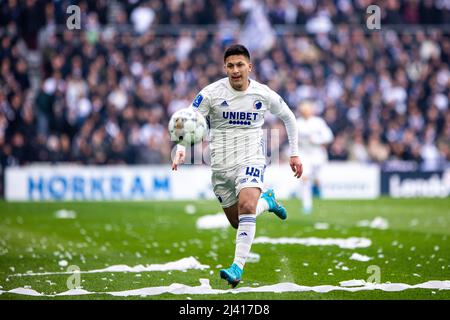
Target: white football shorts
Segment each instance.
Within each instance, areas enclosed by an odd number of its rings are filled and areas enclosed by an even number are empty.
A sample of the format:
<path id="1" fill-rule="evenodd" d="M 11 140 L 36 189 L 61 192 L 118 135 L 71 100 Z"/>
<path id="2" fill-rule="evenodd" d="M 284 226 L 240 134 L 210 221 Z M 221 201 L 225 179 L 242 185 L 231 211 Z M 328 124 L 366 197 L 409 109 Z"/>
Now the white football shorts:
<path id="1" fill-rule="evenodd" d="M 318 176 L 322 166 L 323 166 L 328 162 L 326 161 L 322 161 L 318 160 L 314 161 L 313 159 L 308 159 L 306 155 L 305 157 L 302 161 L 303 169 L 302 179 L 308 179 L 313 180 L 318 179 Z"/>
<path id="2" fill-rule="evenodd" d="M 260 188 L 262 193 L 264 190 L 264 176 L 265 166 L 257 165 L 243 165 L 245 166 L 240 166 L 235 169 L 224 171 L 216 171 L 212 173 L 212 180 L 213 190 L 220 203 L 223 208 L 226 208 L 231 206 L 238 202 L 238 195 L 243 188 L 253 187 Z"/>

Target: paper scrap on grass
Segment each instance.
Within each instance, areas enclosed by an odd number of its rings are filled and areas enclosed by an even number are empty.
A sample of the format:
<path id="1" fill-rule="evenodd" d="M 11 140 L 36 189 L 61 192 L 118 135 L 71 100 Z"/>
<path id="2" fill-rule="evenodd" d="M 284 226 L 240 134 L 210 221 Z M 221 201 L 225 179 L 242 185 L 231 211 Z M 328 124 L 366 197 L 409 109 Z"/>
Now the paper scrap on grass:
<path id="1" fill-rule="evenodd" d="M 319 222 L 314 224 L 314 228 L 318 230 L 328 230 L 329 228 L 329 224 L 327 223 L 321 223 Z"/>
<path id="2" fill-rule="evenodd" d="M 85 273 L 93 273 L 116 272 L 141 272 L 164 271 L 170 271 L 175 270 L 182 271 L 190 269 L 198 269 L 202 270 L 210 267 L 207 265 L 202 265 L 198 260 L 191 256 L 191 257 L 181 259 L 176 261 L 163 264 L 139 265 L 132 267 L 125 265 L 115 265 L 102 269 L 89 270 L 85 271 L 61 272 L 51 272 L 35 273 L 17 274 L 12 276 L 32 276 L 51 275 L 62 274 Z"/>
<path id="3" fill-rule="evenodd" d="M 370 228 L 384 230 L 388 229 L 389 225 L 388 220 L 384 218 L 380 217 L 375 217 L 372 221 L 368 220 L 362 220 L 357 223 L 357 226 L 362 227 L 368 227 Z"/>
<path id="4" fill-rule="evenodd" d="M 185 206 L 185 212 L 190 215 L 191 215 L 195 214 L 197 210 L 195 206 L 196 205 L 190 204 L 189 204 Z"/>
<path id="5" fill-rule="evenodd" d="M 94 294 L 104 294 L 121 297 L 138 296 L 142 297 L 149 296 L 154 296 L 169 293 L 177 295 L 196 294 L 200 294 L 204 295 L 211 294 L 224 294 L 231 293 L 236 294 L 250 292 L 271 292 L 275 293 L 292 292 L 306 292 L 310 291 L 320 293 L 326 293 L 332 291 L 346 291 L 351 292 L 379 290 L 389 292 L 396 292 L 411 289 L 450 290 L 450 280 L 433 280 L 413 285 L 402 283 L 383 283 L 379 284 L 366 282 L 363 280 L 350 280 L 340 282 L 340 286 L 330 285 L 304 286 L 290 282 L 286 282 L 257 287 L 242 287 L 224 290 L 220 289 L 214 289 L 210 286 L 209 279 L 200 279 L 200 286 L 192 286 L 176 283 L 167 286 L 151 287 L 129 290 L 109 292 L 90 292 L 83 289 L 74 289 L 54 295 L 47 295 L 31 289 L 17 288 L 7 291 L 0 291 L 0 295 L 4 293 L 13 293 L 22 295 L 41 296 L 51 297 L 60 296 L 68 296 Z"/>
<path id="6" fill-rule="evenodd" d="M 355 253 L 353 253 L 349 259 L 352 260 L 361 261 L 365 262 L 371 260 L 372 258 L 361 254 Z"/>
<path id="7" fill-rule="evenodd" d="M 59 266 L 64 267 L 68 266 L 68 262 L 65 260 L 60 260 L 58 263 Z"/>
<path id="8" fill-rule="evenodd" d="M 55 217 L 59 219 L 75 219 L 76 217 L 76 212 L 74 211 L 63 209 L 61 209 L 54 212 Z"/>
<path id="9" fill-rule="evenodd" d="M 290 238 L 284 237 L 280 238 L 258 237 L 254 239 L 253 244 L 269 243 L 270 244 L 298 244 L 308 246 L 330 246 L 335 245 L 341 248 L 345 249 L 349 249 L 364 248 L 369 247 L 372 243 L 370 239 L 364 238 L 353 237 L 347 238 L 319 238 L 315 237 L 303 238 Z"/>
<path id="10" fill-rule="evenodd" d="M 246 262 L 247 263 L 256 263 L 260 261 L 260 255 L 256 253 L 251 252 L 247 255 Z"/>
<path id="11" fill-rule="evenodd" d="M 218 213 L 211 215 L 206 215 L 201 217 L 197 220 L 196 225 L 197 229 L 211 229 L 226 228 L 231 225 L 230 224 L 226 216 L 223 212 L 218 212 Z"/>
<path id="12" fill-rule="evenodd" d="M 338 262 L 338 263 L 335 267 L 335 269 L 346 271 L 350 270 L 349 269 L 348 267 L 344 265 L 344 262 Z"/>

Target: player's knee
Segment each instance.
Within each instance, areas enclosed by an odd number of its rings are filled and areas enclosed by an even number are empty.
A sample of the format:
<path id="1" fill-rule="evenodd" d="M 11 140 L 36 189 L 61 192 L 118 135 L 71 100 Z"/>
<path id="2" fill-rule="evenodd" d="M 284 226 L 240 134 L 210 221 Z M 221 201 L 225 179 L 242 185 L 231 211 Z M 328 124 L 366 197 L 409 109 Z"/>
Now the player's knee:
<path id="1" fill-rule="evenodd" d="M 254 203 L 250 201 L 240 201 L 238 208 L 239 214 L 255 214 L 256 212 L 256 203 Z"/>

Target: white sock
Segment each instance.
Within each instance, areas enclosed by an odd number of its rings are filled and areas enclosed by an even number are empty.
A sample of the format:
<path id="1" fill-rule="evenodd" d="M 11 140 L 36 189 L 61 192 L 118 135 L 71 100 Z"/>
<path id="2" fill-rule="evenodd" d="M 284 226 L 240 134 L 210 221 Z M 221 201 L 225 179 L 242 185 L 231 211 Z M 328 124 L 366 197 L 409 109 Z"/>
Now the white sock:
<path id="1" fill-rule="evenodd" d="M 312 184 L 310 180 L 309 179 L 305 181 L 302 181 L 301 184 L 301 189 L 302 197 L 303 209 L 309 211 L 313 210 L 312 209 Z"/>
<path id="2" fill-rule="evenodd" d="M 250 251 L 253 240 L 255 235 L 256 227 L 256 214 L 241 214 L 239 217 L 239 225 L 237 230 L 236 241 L 235 257 L 233 263 L 239 266 L 239 268 L 243 269 L 245 264 L 246 259 Z"/>
<path id="3" fill-rule="evenodd" d="M 256 216 L 257 218 L 260 214 L 269 209 L 269 205 L 265 199 L 261 198 L 259 198 L 256 209 Z"/>

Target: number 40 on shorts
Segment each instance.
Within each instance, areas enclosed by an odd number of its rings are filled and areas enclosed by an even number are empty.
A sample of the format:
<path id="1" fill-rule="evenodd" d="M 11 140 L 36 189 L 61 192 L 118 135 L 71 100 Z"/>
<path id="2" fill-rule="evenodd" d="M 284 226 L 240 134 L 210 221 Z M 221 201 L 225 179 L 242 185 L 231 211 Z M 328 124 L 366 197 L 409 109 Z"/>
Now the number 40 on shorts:
<path id="1" fill-rule="evenodd" d="M 245 174 L 249 176 L 258 177 L 260 177 L 261 171 L 259 169 L 252 167 L 246 167 L 246 172 Z"/>

